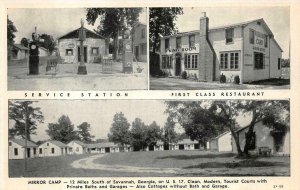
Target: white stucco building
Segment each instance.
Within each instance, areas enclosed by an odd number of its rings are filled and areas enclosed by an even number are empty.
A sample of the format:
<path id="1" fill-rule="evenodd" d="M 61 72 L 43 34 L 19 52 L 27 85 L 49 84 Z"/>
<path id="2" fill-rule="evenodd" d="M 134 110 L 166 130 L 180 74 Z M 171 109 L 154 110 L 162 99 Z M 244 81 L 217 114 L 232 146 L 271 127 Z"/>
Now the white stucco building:
<path id="1" fill-rule="evenodd" d="M 142 22 L 137 22 L 133 27 L 131 31 L 132 37 L 133 51 L 135 59 L 140 62 L 146 62 L 147 60 L 147 28 L 146 24 L 140 23 Z"/>
<path id="2" fill-rule="evenodd" d="M 169 36 L 162 37 L 160 43 L 160 69 L 172 76 L 180 76 L 184 70 L 187 72 L 187 76 L 194 78 L 200 81 L 212 81 L 219 80 L 220 75 L 225 75 L 227 82 L 233 82 L 235 76 L 239 76 L 241 84 L 253 81 L 273 78 L 277 78 L 281 76 L 281 67 L 282 49 L 276 41 L 273 33 L 268 26 L 266 22 L 262 18 L 245 22 L 233 24 L 221 27 L 209 28 L 209 19 L 204 15 L 200 20 L 200 30 L 179 33 Z"/>
<path id="3" fill-rule="evenodd" d="M 110 142 L 104 142 L 106 143 L 101 143 L 87 144 L 87 152 L 90 153 L 109 153 L 120 152 L 120 149 L 118 145 L 114 143 Z"/>
<path id="4" fill-rule="evenodd" d="M 108 44 L 106 44 L 106 42 L 105 38 L 99 35 L 94 32 L 84 28 L 86 32 L 86 39 L 83 43 L 84 49 L 84 62 L 86 63 L 90 63 L 99 62 L 104 55 L 107 55 L 108 48 Z M 80 51 L 79 30 L 80 28 L 77 29 L 72 31 L 58 38 L 58 50 L 59 54 L 64 61 L 64 63 L 79 63 L 80 61 Z"/>
<path id="5" fill-rule="evenodd" d="M 271 150 L 271 154 L 276 155 L 290 155 L 290 131 L 286 131 L 285 133 L 280 132 L 282 131 L 277 131 L 271 128 L 266 126 L 261 122 L 260 122 L 255 125 L 254 130 L 254 136 L 252 140 L 253 143 L 251 147 L 249 152 L 253 154 L 259 154 L 261 149 L 269 149 Z M 249 127 L 244 127 L 237 131 L 238 138 L 241 149 L 243 150 L 246 141 L 245 136 L 248 131 Z M 237 152 L 237 150 L 235 142 L 232 143 L 233 147 L 233 152 Z"/>
<path id="6" fill-rule="evenodd" d="M 8 153 L 9 159 L 24 159 L 26 153 L 26 158 L 33 158 L 37 156 L 37 146 L 36 144 L 32 142 L 27 140 L 27 142 L 26 143 L 25 139 L 9 139 L 8 144 Z M 26 150 L 25 152 L 25 148 L 26 146 Z"/>
<path id="7" fill-rule="evenodd" d="M 65 144 L 59 141 L 54 140 L 50 140 L 45 142 L 38 147 L 38 156 L 41 157 L 60 156 L 67 155 L 68 153 L 68 149 L 69 147 Z"/>
<path id="8" fill-rule="evenodd" d="M 83 142 L 76 140 L 74 140 L 70 142 L 66 145 L 70 148 L 67 149 L 69 149 L 68 153 L 71 154 L 83 154 L 87 153 L 87 149 L 86 146 Z"/>
<path id="9" fill-rule="evenodd" d="M 224 152 L 232 152 L 233 148 L 232 147 L 232 137 L 231 132 L 227 131 L 228 132 L 223 133 L 212 139 L 208 142 L 209 144 L 207 148 L 208 149 L 211 151 Z"/>

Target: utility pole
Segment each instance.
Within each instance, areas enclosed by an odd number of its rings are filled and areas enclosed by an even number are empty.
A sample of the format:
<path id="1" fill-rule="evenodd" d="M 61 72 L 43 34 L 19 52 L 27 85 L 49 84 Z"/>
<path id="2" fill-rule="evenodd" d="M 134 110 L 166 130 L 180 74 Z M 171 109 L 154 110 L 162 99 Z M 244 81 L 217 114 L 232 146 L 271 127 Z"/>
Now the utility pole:
<path id="1" fill-rule="evenodd" d="M 79 33 L 80 49 L 80 65 L 78 67 L 78 73 L 76 74 L 85 75 L 87 74 L 86 64 L 85 66 L 84 59 L 84 48 L 83 43 L 86 39 L 86 32 L 84 28 L 84 22 L 82 18 L 81 20 L 81 28 L 79 29 Z"/>
<path id="2" fill-rule="evenodd" d="M 24 175 L 22 176 L 25 176 L 27 169 L 27 129 L 28 125 L 27 127 L 28 123 L 28 105 L 26 101 L 24 105 L 25 107 L 25 115 L 24 113 L 25 121 L 25 141 L 24 156 L 25 154 L 24 161 Z"/>

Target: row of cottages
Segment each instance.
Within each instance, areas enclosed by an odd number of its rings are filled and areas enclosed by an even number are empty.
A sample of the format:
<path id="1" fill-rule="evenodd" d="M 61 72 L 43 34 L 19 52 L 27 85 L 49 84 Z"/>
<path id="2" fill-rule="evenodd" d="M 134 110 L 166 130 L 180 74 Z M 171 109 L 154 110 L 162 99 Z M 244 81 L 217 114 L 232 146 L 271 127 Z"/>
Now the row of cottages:
<path id="1" fill-rule="evenodd" d="M 220 27 L 209 28 L 209 19 L 205 14 L 200 19 L 200 30 L 179 33 L 169 36 L 162 37 L 160 41 L 160 69 L 173 76 L 180 76 L 184 70 L 187 72 L 188 76 L 193 77 L 201 81 L 218 81 L 221 75 L 225 75 L 228 82 L 232 82 L 235 76 L 239 76 L 241 84 L 253 81 L 274 78 L 279 78 L 281 75 L 281 67 L 282 49 L 276 41 L 272 32 L 266 23 L 262 18 L 241 23 L 238 23 Z"/>
<path id="2" fill-rule="evenodd" d="M 145 151 L 155 151 L 172 150 L 195 150 L 203 148 L 204 147 L 200 147 L 199 142 L 194 140 L 188 139 L 184 139 L 182 140 L 181 140 L 176 143 L 169 143 L 169 146 L 167 147 L 164 146 L 164 142 L 160 141 L 156 141 L 158 142 L 154 145 L 146 147 Z"/>
<path id="3" fill-rule="evenodd" d="M 12 44 L 14 45 L 9 45 L 8 52 L 9 50 L 8 56 L 9 54 L 8 60 L 21 60 L 27 58 L 29 55 L 28 47 L 26 47 L 21 44 Z M 39 56 L 41 57 L 48 56 L 50 51 L 43 47 L 39 47 Z"/>
<path id="4" fill-rule="evenodd" d="M 271 155 L 290 155 L 290 134 L 289 130 L 284 133 L 272 129 L 266 126 L 261 122 L 255 125 L 254 130 L 252 139 L 251 137 L 251 142 L 250 153 L 259 155 L 264 150 L 269 150 Z M 233 138 L 230 132 L 226 132 L 210 140 L 207 144 L 207 148 L 212 151 L 221 152 L 233 152 L 237 153 L 237 148 Z M 245 144 L 246 134 L 248 131 L 248 127 L 244 127 L 236 131 L 238 139 L 240 146 L 243 150 Z"/>
<path id="5" fill-rule="evenodd" d="M 118 145 L 114 143 L 110 142 L 106 142 L 108 143 L 101 143 L 89 144 L 85 145 L 87 146 L 87 153 L 109 153 L 120 152 L 120 149 Z"/>

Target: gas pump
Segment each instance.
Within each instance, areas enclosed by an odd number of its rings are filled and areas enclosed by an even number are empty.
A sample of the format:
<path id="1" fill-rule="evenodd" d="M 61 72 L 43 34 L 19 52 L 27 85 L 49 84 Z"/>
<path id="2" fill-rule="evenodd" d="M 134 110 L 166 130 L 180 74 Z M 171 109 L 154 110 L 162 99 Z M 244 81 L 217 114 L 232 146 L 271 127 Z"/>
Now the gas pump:
<path id="1" fill-rule="evenodd" d="M 130 38 L 130 32 L 131 31 L 127 30 L 124 32 L 123 47 L 123 54 L 122 58 L 123 64 L 123 73 L 133 73 L 133 59 L 132 44 L 132 40 Z"/>

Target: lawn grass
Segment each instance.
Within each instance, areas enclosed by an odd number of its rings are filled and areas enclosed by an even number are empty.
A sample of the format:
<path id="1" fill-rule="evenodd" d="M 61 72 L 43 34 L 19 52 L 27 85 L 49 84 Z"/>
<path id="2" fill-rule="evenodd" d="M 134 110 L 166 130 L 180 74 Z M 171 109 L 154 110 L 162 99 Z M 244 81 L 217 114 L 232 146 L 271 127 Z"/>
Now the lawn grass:
<path id="1" fill-rule="evenodd" d="M 107 154 L 103 157 L 94 160 L 94 163 L 113 166 L 118 165 L 140 167 L 163 168 L 174 168 L 179 172 L 174 174 L 166 173 L 142 173 L 111 171 L 106 171 L 99 169 L 78 169 L 72 168 L 70 164 L 76 160 L 92 156 L 96 154 L 72 155 L 53 157 L 49 157 L 28 159 L 27 164 L 28 164 L 27 171 L 24 173 L 24 160 L 9 160 L 9 176 L 12 177 L 73 177 L 139 177 L 182 176 L 265 176 L 290 175 L 290 157 L 271 157 L 244 159 L 237 159 L 233 153 L 215 153 L 204 151 L 183 151 L 179 150 L 177 151 L 137 152 L 131 152 L 113 153 Z"/>

